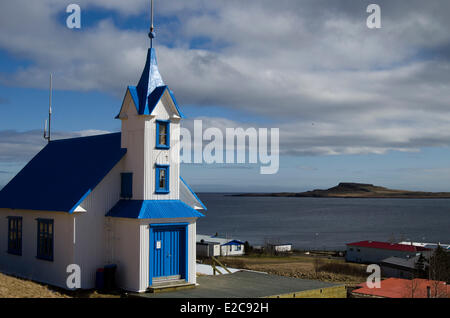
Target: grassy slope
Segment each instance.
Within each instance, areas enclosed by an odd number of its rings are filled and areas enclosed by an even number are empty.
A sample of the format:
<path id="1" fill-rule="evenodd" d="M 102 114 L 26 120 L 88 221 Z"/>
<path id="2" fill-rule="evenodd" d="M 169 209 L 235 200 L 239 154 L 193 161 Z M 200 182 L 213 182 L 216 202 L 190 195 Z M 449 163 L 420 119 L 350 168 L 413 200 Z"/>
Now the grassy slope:
<path id="1" fill-rule="evenodd" d="M 0 298 L 66 298 L 70 296 L 68 296 L 48 287 L 48 286 L 40 284 L 27 280 L 21 279 L 14 277 L 6 275 L 0 273 Z"/>
<path id="2" fill-rule="evenodd" d="M 80 291 L 72 292 L 49 286 L 39 283 L 3 274 L 0 273 L 0 298 L 115 298 L 120 297 L 120 294 L 105 294 L 94 291 Z"/>

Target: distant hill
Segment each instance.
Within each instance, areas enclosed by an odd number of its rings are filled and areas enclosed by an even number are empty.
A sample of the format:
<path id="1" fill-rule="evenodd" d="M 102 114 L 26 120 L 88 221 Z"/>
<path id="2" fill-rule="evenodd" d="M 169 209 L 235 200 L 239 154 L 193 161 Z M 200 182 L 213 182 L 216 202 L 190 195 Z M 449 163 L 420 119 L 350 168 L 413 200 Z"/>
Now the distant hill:
<path id="1" fill-rule="evenodd" d="M 238 194 L 234 196 L 282 197 L 314 197 L 327 198 L 325 197 L 334 198 L 450 198 L 450 192 L 423 192 L 417 191 L 395 190 L 370 184 L 352 183 L 341 183 L 334 187 L 324 190 L 319 189 L 305 192 L 295 193 L 283 192 L 285 193 L 252 193 Z"/>

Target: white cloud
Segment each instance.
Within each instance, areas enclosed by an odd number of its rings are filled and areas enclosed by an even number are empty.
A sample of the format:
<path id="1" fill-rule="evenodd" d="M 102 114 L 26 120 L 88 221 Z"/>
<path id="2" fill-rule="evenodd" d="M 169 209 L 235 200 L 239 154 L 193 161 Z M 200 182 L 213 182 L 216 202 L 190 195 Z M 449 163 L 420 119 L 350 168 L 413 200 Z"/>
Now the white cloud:
<path id="1" fill-rule="evenodd" d="M 179 103 L 207 107 L 212 105 L 239 110 L 269 118 L 279 127 L 282 139 L 282 152 L 294 154 L 333 154 L 384 153 L 390 150 L 414 151 L 427 146 L 447 146 L 450 141 L 448 103 L 450 96 L 450 40 L 448 36 L 450 3 L 446 1 L 409 1 L 407 5 L 397 2 L 380 0 L 383 21 L 381 30 L 366 29 L 365 3 L 350 1 L 267 1 L 172 0 L 156 2 L 157 12 L 169 19 L 167 24 L 157 24 L 158 35 L 157 46 L 160 70 L 166 82 L 174 90 Z M 122 97 L 127 85 L 137 83 L 144 61 L 148 41 L 145 31 L 119 29 L 111 19 L 101 21 L 96 25 L 78 32 L 68 30 L 58 19 L 58 14 L 65 12 L 65 4 L 55 0 L 28 1 L 18 0 L 2 4 L 0 15 L 0 48 L 32 62 L 12 74 L 0 73 L 2 84 L 47 88 L 47 73 L 54 72 L 56 89 L 85 90 L 100 90 Z M 149 5 L 148 0 L 116 1 L 109 0 L 89 1 L 81 0 L 82 11 L 94 8 L 113 10 L 126 18 L 148 15 Z M 189 49 L 189 43 L 198 39 L 208 39 L 196 49 Z"/>
<path id="2" fill-rule="evenodd" d="M 47 143 L 43 138 L 42 131 L 38 130 L 19 132 L 10 130 L 4 131 L 0 131 L 0 163 L 17 162 L 23 163 L 28 161 L 42 149 Z M 83 137 L 108 133 L 108 131 L 94 130 L 82 130 L 84 131 L 68 132 L 52 132 L 52 140 L 64 139 L 68 138 Z"/>

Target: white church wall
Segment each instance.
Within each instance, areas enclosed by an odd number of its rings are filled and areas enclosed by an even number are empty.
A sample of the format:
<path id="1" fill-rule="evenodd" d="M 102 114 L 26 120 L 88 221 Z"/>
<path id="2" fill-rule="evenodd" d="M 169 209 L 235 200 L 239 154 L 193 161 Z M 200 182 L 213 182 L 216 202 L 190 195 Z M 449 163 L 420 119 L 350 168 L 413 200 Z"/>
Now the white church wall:
<path id="1" fill-rule="evenodd" d="M 113 263 L 117 265 L 116 278 L 117 285 L 125 290 L 136 292 L 142 292 L 146 290 L 140 288 L 140 249 L 141 244 L 140 221 L 136 219 L 114 218 L 109 218 L 113 234 Z"/>
<path id="2" fill-rule="evenodd" d="M 109 218 L 105 218 L 106 213 L 119 201 L 121 189 L 121 178 L 120 174 L 123 170 L 125 157 L 112 169 L 100 183 L 80 205 L 87 212 L 77 213 L 75 216 L 75 224 L 76 234 L 74 239 L 75 249 L 75 261 L 81 268 L 81 278 L 82 288 L 94 288 L 96 279 L 96 270 L 112 262 L 112 236 Z"/>
<path id="3" fill-rule="evenodd" d="M 131 111 L 127 119 L 122 120 L 122 147 L 127 148 L 127 153 L 125 157 L 124 167 L 122 172 L 133 172 L 133 200 L 144 200 L 144 190 L 143 186 L 145 173 L 144 163 L 144 143 L 145 121 L 137 115 L 133 115 Z"/>
<path id="4" fill-rule="evenodd" d="M 66 288 L 66 281 L 69 274 L 66 272 L 67 266 L 74 263 L 74 216 L 65 212 L 55 212 L 0 209 L 0 271 L 4 273 L 14 275 L 39 282 L 56 286 Z M 37 258 L 37 218 L 48 219 L 54 220 L 54 237 L 53 235 L 54 246 L 53 253 L 54 257 L 53 261 L 42 260 Z M 8 216 L 17 216 L 22 217 L 22 255 L 20 256 L 7 253 L 8 242 Z"/>

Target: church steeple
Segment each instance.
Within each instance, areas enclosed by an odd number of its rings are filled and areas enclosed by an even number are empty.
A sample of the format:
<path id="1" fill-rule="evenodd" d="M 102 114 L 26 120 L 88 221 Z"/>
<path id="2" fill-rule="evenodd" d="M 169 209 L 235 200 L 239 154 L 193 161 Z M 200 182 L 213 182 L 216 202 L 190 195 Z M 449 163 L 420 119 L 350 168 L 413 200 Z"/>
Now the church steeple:
<path id="1" fill-rule="evenodd" d="M 148 107 L 148 100 L 150 95 L 154 90 L 156 88 L 165 85 L 163 80 L 159 72 L 157 63 L 156 52 L 153 46 L 153 39 L 155 38 L 155 34 L 153 22 L 153 0 L 151 2 L 151 23 L 149 35 L 150 41 L 150 47 L 148 50 L 146 62 L 145 66 L 137 87 L 137 91 L 139 103 L 139 113 L 143 114 Z"/>
<path id="2" fill-rule="evenodd" d="M 128 149 L 123 168 L 124 173 L 132 173 L 132 200 L 178 200 L 180 188 L 179 174 L 180 166 L 180 121 L 184 117 L 179 108 L 172 91 L 165 85 L 158 69 L 155 49 L 150 42 L 145 66 L 137 86 L 128 86 L 119 114 L 116 118 L 121 119 L 121 147 Z M 152 22 L 150 30 L 150 40 L 154 39 L 154 28 Z"/>
<path id="3" fill-rule="evenodd" d="M 148 107 L 148 101 L 149 97 L 154 90 L 158 87 L 165 86 L 164 82 L 161 76 L 158 68 L 155 49 L 150 47 L 148 50 L 146 62 L 145 67 L 142 74 L 137 87 L 138 101 L 139 103 L 138 108 L 140 114 L 144 114 Z"/>

